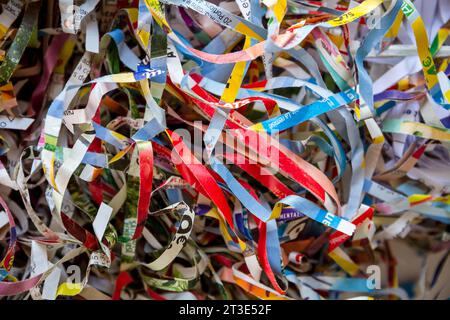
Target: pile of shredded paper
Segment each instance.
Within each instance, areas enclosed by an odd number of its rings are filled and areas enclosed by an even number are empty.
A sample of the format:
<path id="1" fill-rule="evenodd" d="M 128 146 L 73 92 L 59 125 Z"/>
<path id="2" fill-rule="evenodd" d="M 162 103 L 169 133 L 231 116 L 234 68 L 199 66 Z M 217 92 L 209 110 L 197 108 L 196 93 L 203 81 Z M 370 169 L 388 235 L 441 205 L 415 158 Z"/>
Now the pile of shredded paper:
<path id="1" fill-rule="evenodd" d="M 214 299 L 338 300 L 347 299 L 449 299 L 450 295 L 450 45 L 450 0 L 74 0 L 3 0 L 0 21 L 0 299 L 108 299 L 117 300 Z"/>

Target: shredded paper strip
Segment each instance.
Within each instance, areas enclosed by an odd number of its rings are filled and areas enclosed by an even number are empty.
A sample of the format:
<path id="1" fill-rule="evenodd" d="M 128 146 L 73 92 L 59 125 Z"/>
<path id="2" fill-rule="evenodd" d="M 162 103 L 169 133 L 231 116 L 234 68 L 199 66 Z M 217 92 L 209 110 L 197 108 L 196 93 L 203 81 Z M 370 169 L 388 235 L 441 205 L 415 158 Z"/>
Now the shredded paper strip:
<path id="1" fill-rule="evenodd" d="M 239 300 L 450 299 L 450 22 L 450 0 L 93 0 L 4 0 L 0 14 L 0 300 L 44 299 L 129 300 Z"/>

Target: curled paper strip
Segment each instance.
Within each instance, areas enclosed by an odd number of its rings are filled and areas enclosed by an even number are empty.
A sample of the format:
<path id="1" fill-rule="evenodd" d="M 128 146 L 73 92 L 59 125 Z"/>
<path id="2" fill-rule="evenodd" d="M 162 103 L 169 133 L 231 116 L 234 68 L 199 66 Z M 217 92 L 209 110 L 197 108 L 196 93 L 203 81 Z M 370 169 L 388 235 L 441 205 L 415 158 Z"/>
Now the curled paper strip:
<path id="1" fill-rule="evenodd" d="M 0 255 L 0 299 L 153 299 L 252 299 L 283 300 L 363 299 L 448 299 L 450 295 L 450 236 L 450 92 L 449 1 L 401 0 L 316 1 L 196 0 L 136 0 L 34 1 L 0 0 Z"/>

